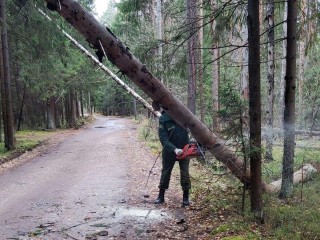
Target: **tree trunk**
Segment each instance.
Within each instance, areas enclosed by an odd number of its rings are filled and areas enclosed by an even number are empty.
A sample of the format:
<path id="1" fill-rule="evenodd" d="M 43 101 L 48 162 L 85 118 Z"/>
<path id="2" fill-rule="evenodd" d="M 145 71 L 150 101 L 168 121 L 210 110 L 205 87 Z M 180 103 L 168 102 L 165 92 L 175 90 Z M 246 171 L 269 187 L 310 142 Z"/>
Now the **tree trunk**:
<path id="1" fill-rule="evenodd" d="M 216 16 L 215 12 L 217 11 L 217 0 L 211 0 L 211 11 L 213 14 L 213 18 L 212 16 L 211 23 L 212 45 L 212 78 L 212 128 L 214 132 L 220 132 L 220 122 L 218 112 L 220 108 L 219 101 L 219 89 L 220 79 L 219 58 L 220 52 L 218 46 L 217 36 L 216 31 Z"/>
<path id="2" fill-rule="evenodd" d="M 76 121 L 75 101 L 74 98 L 74 89 L 72 88 L 70 88 L 68 93 L 67 93 L 65 102 L 66 102 L 65 108 L 66 120 L 66 124 L 68 128 L 72 128 L 75 127 Z"/>
<path id="3" fill-rule="evenodd" d="M 281 125 L 282 126 L 283 126 L 284 108 L 284 101 L 285 83 L 286 65 L 287 45 L 287 39 L 286 41 L 287 33 L 287 22 L 288 8 L 288 4 L 286 0 L 284 3 L 284 7 L 283 26 L 283 32 L 282 51 L 281 69 L 280 80 L 280 86 L 279 93 L 280 91 L 279 104 L 279 121 Z"/>
<path id="4" fill-rule="evenodd" d="M 63 108 L 62 104 L 63 106 L 63 101 L 57 99 L 57 97 L 54 97 L 55 107 L 54 106 L 54 111 L 55 123 L 57 128 L 60 128 L 63 122 Z"/>
<path id="5" fill-rule="evenodd" d="M 271 162 L 273 160 L 273 156 L 272 152 L 273 148 L 273 134 L 274 100 L 274 77 L 275 69 L 274 60 L 275 62 L 274 55 L 274 51 L 275 47 L 274 40 L 274 0 L 268 0 L 267 7 L 266 16 L 266 20 L 268 32 L 268 55 L 267 53 L 268 58 L 267 65 L 267 93 L 268 103 L 266 115 L 266 121 L 268 130 L 266 136 L 266 153 L 265 158 L 267 162 Z"/>
<path id="6" fill-rule="evenodd" d="M 197 36 L 198 38 L 197 42 L 198 42 L 197 52 L 198 60 L 197 64 L 197 68 L 199 87 L 199 100 L 200 118 L 203 123 L 205 120 L 205 115 L 204 94 L 204 89 L 203 68 L 203 17 L 204 19 L 203 12 L 203 2 L 202 0 L 198 0 L 197 7 L 198 5 L 197 18 L 197 24 L 198 32 Z"/>
<path id="7" fill-rule="evenodd" d="M 282 183 L 279 198 L 287 198 L 292 195 L 293 185 L 293 169 L 294 157 L 295 135 L 295 99 L 296 77 L 296 57 L 297 35 L 297 1 L 293 0 L 288 0 L 288 8 L 287 31 L 287 45 L 286 68 L 286 75 L 285 79 L 286 81 L 285 94 L 284 125 L 284 147 L 283 160 L 282 179 Z"/>
<path id="8" fill-rule="evenodd" d="M 96 64 L 106 73 L 132 96 L 141 103 L 148 109 L 156 116 L 159 117 L 161 116 L 160 112 L 154 110 L 152 106 L 140 96 L 135 92 L 133 88 L 131 88 L 119 78 L 110 70 L 95 57 L 78 42 L 71 36 L 57 25 L 57 26 L 68 39 L 83 53 L 89 58 Z M 53 20 L 40 9 L 38 9 L 39 12 L 50 21 L 52 21 Z M 83 115 L 83 107 L 82 105 L 81 109 L 82 117 Z M 81 103 L 83 98 L 82 95 L 82 91 L 81 94 Z M 89 104 L 88 104 L 90 107 L 90 99 L 88 100 Z M 92 108 L 88 107 L 88 110 Z M 90 113 L 92 114 L 91 110 Z"/>
<path id="9" fill-rule="evenodd" d="M 88 105 L 87 106 L 89 114 L 92 115 L 93 111 L 92 113 L 91 99 L 91 95 L 89 91 L 88 93 Z"/>
<path id="10" fill-rule="evenodd" d="M 300 16 L 299 18 L 303 24 L 300 29 L 299 43 L 299 47 L 298 51 L 299 55 L 299 68 L 297 80 L 298 82 L 298 96 L 297 117 L 296 121 L 299 125 L 297 126 L 301 128 L 303 127 L 303 122 L 305 122 L 305 115 L 307 106 L 303 100 L 304 96 L 304 84 L 306 80 L 305 77 L 305 70 L 308 63 L 307 47 L 310 42 L 314 41 L 312 37 L 314 33 L 312 30 L 313 22 L 318 18 L 311 18 L 311 9 L 313 4 L 308 0 L 302 0 L 300 4 Z"/>
<path id="11" fill-rule="evenodd" d="M 194 114 L 196 114 L 196 87 L 197 65 L 197 39 L 196 26 L 197 28 L 196 20 L 197 16 L 196 5 L 197 0 L 187 0 L 187 19 L 189 35 L 189 38 L 187 42 L 188 47 L 187 48 L 187 54 L 188 76 L 188 98 L 187 105 L 190 111 Z"/>
<path id="12" fill-rule="evenodd" d="M 77 112 L 76 109 L 77 106 L 76 101 L 77 101 L 76 98 L 76 93 L 75 89 L 71 87 L 70 90 L 69 94 L 70 98 L 69 101 L 70 99 L 70 127 L 76 127 L 76 118 L 77 120 L 76 113 Z"/>
<path id="13" fill-rule="evenodd" d="M 158 48 L 158 57 L 159 61 L 158 66 L 158 71 L 160 74 L 159 79 L 160 77 L 161 82 L 163 82 L 163 76 L 161 76 L 163 71 L 162 56 L 163 58 L 163 45 L 162 41 L 163 37 L 162 20 L 162 0 L 156 0 L 156 35 L 159 43 Z"/>
<path id="14" fill-rule="evenodd" d="M 242 46 L 242 56 L 241 77 L 241 93 L 242 99 L 244 103 L 244 107 L 242 111 L 242 131 L 245 138 L 248 139 L 249 137 L 249 111 L 248 107 L 249 97 L 249 65 L 248 67 L 249 58 L 248 45 L 247 47 L 248 41 L 248 25 L 244 23 L 241 27 Z M 247 9 L 245 9 L 245 16 L 247 17 L 248 13 Z"/>
<path id="15" fill-rule="evenodd" d="M 75 113 L 76 119 L 80 118 L 80 103 L 78 90 L 75 90 L 74 94 L 75 96 L 75 100 L 74 98 L 75 104 Z"/>
<path id="16" fill-rule="evenodd" d="M 19 113 L 19 117 L 18 122 L 17 131 L 20 131 L 21 121 L 22 123 L 23 110 L 25 102 L 26 88 L 27 87 L 24 87 L 23 94 L 21 101 L 21 105 Z"/>
<path id="17" fill-rule="evenodd" d="M 54 116 L 55 102 L 53 97 L 52 97 L 48 99 L 46 105 L 46 109 L 47 115 L 46 120 L 47 118 L 47 129 L 56 129 L 55 118 Z"/>
<path id="18" fill-rule="evenodd" d="M 243 161 L 227 146 L 225 141 L 219 138 L 213 133 L 186 107 L 156 78 L 149 71 L 136 57 L 132 55 L 119 39 L 118 39 L 108 30 L 102 25 L 98 21 L 92 14 L 83 9 L 77 1 L 73 0 L 65 0 L 61 1 L 58 7 L 56 0 L 46 0 L 50 9 L 58 11 L 61 15 L 85 37 L 89 43 L 97 49 L 102 51 L 101 45 L 109 60 L 114 64 L 153 100 L 157 102 L 182 126 L 189 129 L 195 139 L 204 146 L 207 146 L 208 148 L 218 160 L 224 163 L 234 174 L 238 178 L 245 183 L 249 183 L 250 176 L 248 171 L 244 169 Z"/>
<path id="19" fill-rule="evenodd" d="M 1 28 L 2 53 L 3 63 L 4 88 L 6 101 L 6 119 L 3 121 L 6 121 L 7 129 L 6 133 L 7 135 L 7 142 L 6 147 L 9 151 L 10 150 L 14 149 L 16 144 L 15 142 L 14 133 L 13 107 L 11 91 L 11 82 L 10 69 L 9 62 L 10 64 L 9 55 L 8 40 L 7 33 L 6 10 L 6 0 L 2 0 L 0 3 L 0 19 L 2 19 Z"/>
<path id="20" fill-rule="evenodd" d="M 8 140 L 8 136 L 7 132 L 8 126 L 7 128 L 7 123 L 6 118 L 7 120 L 7 114 L 5 90 L 5 84 L 3 68 L 2 48 L 2 43 L 1 38 L 0 36 L 0 64 L 1 90 L 1 106 L 2 114 L 1 114 L 3 121 L 4 138 L 4 142 L 5 148 L 7 148 Z M 0 28 L 0 32 L 1 34 L 1 30 Z"/>
<path id="21" fill-rule="evenodd" d="M 83 100 L 83 92 L 84 91 L 80 90 L 80 107 L 81 117 L 84 117 L 84 113 Z"/>
<path id="22" fill-rule="evenodd" d="M 301 39 L 301 41 L 299 41 L 298 53 L 296 54 L 299 54 L 298 67 L 298 74 L 297 78 L 298 90 L 297 111 L 297 120 L 298 128 L 302 128 L 304 126 L 303 121 L 304 123 L 304 113 L 303 108 L 304 110 L 303 97 L 303 91 L 305 79 L 304 74 L 305 66 L 307 63 L 307 58 L 305 54 L 306 48 L 306 43 L 303 41 L 306 39 Z"/>
<path id="23" fill-rule="evenodd" d="M 251 187 L 250 195 L 251 203 L 251 210 L 257 214 L 257 216 L 261 216 L 262 208 L 262 191 L 261 156 L 261 107 L 260 64 L 260 33 L 259 26 L 260 28 L 259 19 L 259 1 L 253 0 L 248 0 L 248 34 L 249 56 L 249 95 L 250 137 L 250 165 L 251 181 L 250 179 Z"/>

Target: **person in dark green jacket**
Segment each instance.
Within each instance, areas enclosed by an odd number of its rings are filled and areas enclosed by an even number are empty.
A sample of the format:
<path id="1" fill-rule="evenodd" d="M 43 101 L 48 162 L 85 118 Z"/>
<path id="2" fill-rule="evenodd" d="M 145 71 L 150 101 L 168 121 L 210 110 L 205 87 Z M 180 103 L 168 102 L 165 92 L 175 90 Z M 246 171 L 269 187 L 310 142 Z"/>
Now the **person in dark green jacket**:
<path id="1" fill-rule="evenodd" d="M 162 155 L 162 169 L 160 182 L 159 187 L 159 195 L 154 204 L 160 204 L 164 202 L 164 198 L 165 190 L 168 189 L 172 170 L 176 161 L 178 161 L 180 169 L 180 181 L 183 192 L 183 206 L 187 206 L 190 205 L 189 200 L 189 190 L 191 187 L 189 172 L 189 165 L 190 159 L 186 158 L 182 160 L 178 160 L 176 157 L 182 155 L 182 150 L 185 145 L 189 143 L 189 139 L 187 131 L 174 121 L 169 115 L 164 110 L 159 120 L 159 138 L 163 148 Z"/>

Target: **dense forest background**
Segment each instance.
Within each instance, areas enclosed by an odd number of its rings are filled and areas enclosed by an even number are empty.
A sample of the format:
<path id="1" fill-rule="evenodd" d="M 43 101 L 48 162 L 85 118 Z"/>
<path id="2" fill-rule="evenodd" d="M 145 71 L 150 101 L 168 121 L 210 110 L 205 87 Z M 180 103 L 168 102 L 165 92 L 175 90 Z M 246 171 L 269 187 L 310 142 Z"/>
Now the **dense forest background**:
<path id="1" fill-rule="evenodd" d="M 185 1 L 141 1 L 125 0 L 118 3 L 109 1 L 109 7 L 100 20 L 111 29 L 144 64 L 170 88 L 172 92 L 209 126 L 217 130 L 229 128 L 230 137 L 238 134 L 240 121 L 246 121 L 247 89 L 248 67 L 247 62 L 246 3 L 239 1 L 188 1 L 188 8 Z M 137 112 L 145 114 L 143 106 L 136 108 L 132 97 L 121 89 L 77 50 L 55 25 L 58 24 L 87 48 L 86 41 L 60 18 L 55 18 L 54 22 L 50 22 L 38 13 L 37 8 L 45 9 L 45 3 L 41 1 L 14 1 L 8 0 L 6 9 L 7 19 L 14 120 L 17 130 L 28 128 L 40 128 L 73 127 L 78 118 L 86 112 L 98 111 L 106 114 L 123 115 L 131 115 Z M 320 127 L 319 117 L 318 50 L 318 5 L 317 1 L 299 1 L 297 71 L 296 107 L 297 117 L 297 129 L 308 131 L 317 131 Z M 274 127 L 281 128 L 282 122 L 284 81 L 285 35 L 284 31 L 286 10 L 284 2 L 274 3 L 274 58 L 270 60 L 270 49 L 268 45 L 268 1 L 261 1 L 261 40 L 262 124 L 267 129 L 270 112 L 270 91 L 272 91 L 274 108 L 272 115 Z M 272 61 L 274 89 L 270 88 L 269 62 Z M 87 9 L 94 12 L 94 3 L 90 1 L 81 1 Z M 125 77 L 118 72 L 119 77 L 126 81 Z M 104 63 L 112 69 L 112 65 L 106 61 Z"/>

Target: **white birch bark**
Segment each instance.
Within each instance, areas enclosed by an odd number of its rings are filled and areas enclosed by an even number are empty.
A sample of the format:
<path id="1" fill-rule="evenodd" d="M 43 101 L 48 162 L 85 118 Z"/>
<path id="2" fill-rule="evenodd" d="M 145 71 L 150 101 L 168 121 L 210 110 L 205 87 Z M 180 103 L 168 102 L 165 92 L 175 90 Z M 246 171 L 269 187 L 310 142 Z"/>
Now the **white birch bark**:
<path id="1" fill-rule="evenodd" d="M 282 27 L 283 25 L 283 32 L 282 51 L 281 70 L 280 79 L 280 83 L 279 96 L 280 94 L 279 103 L 279 121 L 281 125 L 283 125 L 284 107 L 284 101 L 285 83 L 286 65 L 287 45 L 287 40 L 286 42 L 287 34 L 287 24 L 288 6 L 287 1 L 284 2 L 283 22 Z"/>
<path id="2" fill-rule="evenodd" d="M 121 86 L 130 94 L 137 100 L 141 103 L 157 117 L 158 117 L 162 116 L 160 112 L 154 110 L 152 106 L 145 100 L 140 96 L 131 88 L 126 84 L 111 71 L 106 66 L 99 62 L 99 60 L 95 57 L 79 43 L 72 37 L 57 25 L 57 26 L 68 39 L 77 47 L 88 57 L 95 63 L 105 72 L 116 82 Z M 50 17 L 45 14 L 41 9 L 38 9 L 39 12 L 49 20 L 52 21 Z"/>
<path id="3" fill-rule="evenodd" d="M 218 115 L 219 108 L 219 84 L 220 80 L 219 61 L 219 52 L 218 43 L 213 39 L 216 39 L 215 35 L 216 27 L 215 12 L 217 9 L 217 0 L 211 0 L 211 10 L 213 14 L 213 18 L 211 21 L 211 27 L 213 43 L 212 44 L 212 123 L 213 131 L 218 132 L 220 132 L 220 123 Z"/>
<path id="4" fill-rule="evenodd" d="M 272 152 L 273 148 L 273 128 L 274 106 L 274 80 L 275 70 L 274 65 L 275 67 L 274 60 L 275 62 L 274 53 L 275 46 L 274 41 L 274 0 L 268 0 L 267 6 L 266 17 L 268 35 L 268 39 L 267 70 L 267 99 L 268 105 L 267 103 L 266 121 L 267 125 L 266 138 L 266 156 L 265 154 L 266 161 L 273 161 L 273 156 Z"/>
<path id="5" fill-rule="evenodd" d="M 243 133 L 247 136 L 248 136 L 249 130 L 249 111 L 248 107 L 249 97 L 249 72 L 248 63 L 249 59 L 248 44 L 248 28 L 246 23 L 243 23 L 241 27 L 242 46 L 242 54 L 241 79 L 241 83 L 240 81 L 241 87 L 241 95 L 246 107 L 243 110 L 242 117 L 243 129 Z M 245 16 L 247 16 L 247 10 L 245 10 Z"/>
<path id="6" fill-rule="evenodd" d="M 204 96 L 204 88 L 203 69 L 203 16 L 203 2 L 202 0 L 198 0 L 198 8 L 199 6 L 197 22 L 198 22 L 198 59 L 199 57 L 197 66 L 198 72 L 199 89 L 200 111 L 200 118 L 202 122 L 204 122 L 205 116 Z"/>
<path id="7" fill-rule="evenodd" d="M 162 15 L 162 0 L 156 0 L 156 35 L 159 43 L 158 48 L 158 57 L 159 61 L 158 66 L 160 75 L 159 77 L 161 82 L 163 82 L 163 78 L 162 74 L 163 70 L 163 62 L 162 64 L 163 58 L 163 44 L 162 42 L 163 38 Z"/>
<path id="8" fill-rule="evenodd" d="M 197 0 L 187 0 L 187 16 L 188 32 L 189 34 L 187 44 L 188 48 L 187 52 L 188 74 L 188 93 L 187 106 L 192 113 L 196 115 L 196 97 L 197 93 L 196 89 L 197 85 L 196 83 L 197 73 L 197 59 L 198 61 L 197 54 L 197 35 L 196 31 L 197 23 L 196 25 L 197 13 L 196 4 Z"/>
<path id="9" fill-rule="evenodd" d="M 317 173 L 317 169 L 315 169 L 312 165 L 308 164 L 307 164 L 293 174 L 293 184 L 295 185 L 306 181 L 310 179 L 313 175 Z M 279 180 L 273 182 L 265 186 L 265 190 L 270 193 L 272 193 L 279 192 L 281 188 L 282 180 L 283 179 L 279 179 Z"/>

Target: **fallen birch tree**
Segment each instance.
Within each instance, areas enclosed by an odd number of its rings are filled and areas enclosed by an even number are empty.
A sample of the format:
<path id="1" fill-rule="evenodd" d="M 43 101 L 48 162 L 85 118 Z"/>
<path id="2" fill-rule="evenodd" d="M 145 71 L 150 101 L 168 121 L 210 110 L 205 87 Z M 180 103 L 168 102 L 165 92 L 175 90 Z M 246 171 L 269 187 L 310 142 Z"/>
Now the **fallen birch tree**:
<path id="1" fill-rule="evenodd" d="M 221 139 L 207 128 L 196 116 L 192 114 L 186 106 L 185 106 L 148 70 L 146 66 L 139 61 L 119 39 L 107 28 L 102 25 L 91 13 L 86 10 L 75 0 L 46 0 L 48 9 L 59 12 L 58 13 L 63 17 L 77 30 L 84 36 L 91 46 L 97 50 L 97 55 L 101 61 L 101 56 L 106 56 L 110 62 L 117 66 L 123 74 L 131 80 L 151 98 L 155 102 L 161 105 L 168 113 L 171 117 L 183 127 L 189 130 L 194 138 L 211 152 L 215 158 L 225 164 L 230 170 L 242 183 L 250 183 L 250 175 L 248 170 L 244 168 L 243 161 L 236 155 L 234 151 L 227 146 L 225 141 Z"/>
<path id="2" fill-rule="evenodd" d="M 310 164 L 305 164 L 302 168 L 295 172 L 294 171 L 293 178 L 293 185 L 297 185 L 298 184 L 306 181 L 310 179 L 316 172 L 317 174 L 317 169 L 316 169 Z M 279 192 L 281 188 L 282 180 L 280 179 L 264 186 L 266 191 L 271 193 L 274 192 Z"/>
<path id="3" fill-rule="evenodd" d="M 159 111 L 155 111 L 152 106 L 124 82 L 115 74 L 110 70 L 95 57 L 86 49 L 70 35 L 60 27 L 61 26 L 56 25 L 58 29 L 62 31 L 63 35 L 67 37 L 77 48 L 89 58 L 96 64 L 107 74 L 117 83 L 123 88 L 138 101 L 142 104 L 153 114 L 158 118 L 162 115 Z M 46 18 L 50 21 L 52 21 L 52 19 L 40 9 L 38 7 L 38 11 Z"/>
<path id="4" fill-rule="evenodd" d="M 56 11 L 63 17 L 77 30 L 84 36 L 91 46 L 97 50 L 97 55 L 100 61 L 105 56 L 110 62 L 118 67 L 122 73 L 128 77 L 132 81 L 141 89 L 156 103 L 161 105 L 164 110 L 177 122 L 183 127 L 190 131 L 193 137 L 210 151 L 216 159 L 225 164 L 236 177 L 244 184 L 250 184 L 250 172 L 245 167 L 243 160 L 237 156 L 234 150 L 227 146 L 226 141 L 220 138 L 208 128 L 183 104 L 149 71 L 145 65 L 141 63 L 117 37 L 113 34 L 109 28 L 103 26 L 91 13 L 86 10 L 75 0 L 46 0 L 48 9 Z M 263 182 L 265 190 L 269 191 L 273 187 Z"/>

